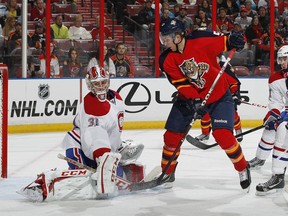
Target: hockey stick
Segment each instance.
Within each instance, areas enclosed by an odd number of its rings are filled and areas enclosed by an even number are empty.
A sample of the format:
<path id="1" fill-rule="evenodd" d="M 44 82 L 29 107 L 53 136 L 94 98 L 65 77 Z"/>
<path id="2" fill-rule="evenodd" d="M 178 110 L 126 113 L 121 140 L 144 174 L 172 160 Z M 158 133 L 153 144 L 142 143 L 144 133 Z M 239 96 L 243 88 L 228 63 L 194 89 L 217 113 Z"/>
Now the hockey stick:
<path id="1" fill-rule="evenodd" d="M 258 107 L 263 108 L 267 108 L 267 106 L 262 105 L 254 103 L 250 103 L 244 100 L 242 100 L 241 103 L 249 105 Z"/>
<path id="2" fill-rule="evenodd" d="M 218 143 L 215 143 L 211 145 L 208 145 L 200 141 L 189 135 L 187 135 L 186 140 L 191 144 L 200 149 L 205 150 L 212 148 L 218 145 Z M 258 126 L 254 128 L 244 132 L 240 134 L 237 134 L 235 137 L 235 138 L 243 136 L 258 130 L 265 127 L 264 125 L 259 125 L 261 126 Z"/>
<path id="3" fill-rule="evenodd" d="M 183 136 L 179 142 L 168 162 L 161 174 L 158 178 L 149 182 L 138 183 L 134 184 L 132 182 L 131 188 L 134 190 L 140 190 L 152 188 L 160 185 L 164 183 L 166 179 L 164 177 L 166 174 L 171 164 L 175 158 L 177 153 L 178 152 L 191 128 L 194 124 L 196 118 L 194 117 L 191 122 L 187 127 L 185 131 Z M 201 104 L 202 108 L 203 107 L 207 104 L 206 103 L 214 89 L 218 81 L 224 72 L 228 64 L 232 58 L 236 50 L 237 49 L 232 49 L 230 53 L 222 67 L 216 77 L 209 90 Z"/>

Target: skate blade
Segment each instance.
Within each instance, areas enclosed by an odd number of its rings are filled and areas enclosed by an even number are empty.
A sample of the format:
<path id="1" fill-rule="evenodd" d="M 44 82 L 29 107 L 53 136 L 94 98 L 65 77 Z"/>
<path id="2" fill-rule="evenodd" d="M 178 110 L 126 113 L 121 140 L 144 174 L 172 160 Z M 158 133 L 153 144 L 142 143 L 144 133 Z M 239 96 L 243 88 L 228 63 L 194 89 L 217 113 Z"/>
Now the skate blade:
<path id="1" fill-rule="evenodd" d="M 260 196 L 261 196 L 276 195 L 283 192 L 283 188 L 279 188 L 281 189 L 274 189 L 264 192 L 260 191 L 256 191 L 255 195 Z"/>
<path id="2" fill-rule="evenodd" d="M 169 189 L 173 188 L 173 182 L 167 182 L 163 184 L 163 188 L 165 189 Z"/>
<path id="3" fill-rule="evenodd" d="M 250 186 L 246 187 L 248 188 L 243 189 L 241 190 L 245 193 L 249 193 L 250 191 Z"/>

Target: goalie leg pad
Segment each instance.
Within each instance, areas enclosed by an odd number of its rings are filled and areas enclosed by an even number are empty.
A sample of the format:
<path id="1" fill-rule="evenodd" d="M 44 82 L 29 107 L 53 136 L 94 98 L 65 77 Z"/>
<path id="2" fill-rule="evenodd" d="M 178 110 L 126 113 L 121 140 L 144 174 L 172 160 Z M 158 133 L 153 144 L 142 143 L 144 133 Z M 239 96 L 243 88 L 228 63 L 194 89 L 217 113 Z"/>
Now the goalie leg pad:
<path id="1" fill-rule="evenodd" d="M 76 170 L 63 170 L 65 171 L 54 170 L 46 172 L 40 174 L 36 180 L 27 186 L 16 192 L 33 201 L 41 202 L 44 201 L 69 200 L 94 199 L 98 196 L 95 189 L 95 182 L 91 178 L 91 172 L 85 170 L 80 169 Z"/>
<path id="2" fill-rule="evenodd" d="M 121 158 L 121 154 L 118 153 L 106 152 L 99 159 L 99 165 L 97 169 L 97 172 L 92 176 L 96 175 L 97 179 L 97 193 L 100 194 L 113 195 L 115 191 L 116 186 L 116 182 L 115 178 L 117 173 L 117 169 L 118 163 L 119 163 Z"/>
<path id="3" fill-rule="evenodd" d="M 131 182 L 139 182 L 143 180 L 144 178 L 144 166 L 142 164 L 138 164 L 132 163 L 131 164 L 124 166 L 123 165 L 123 169 L 125 173 L 127 180 L 129 180 Z"/>

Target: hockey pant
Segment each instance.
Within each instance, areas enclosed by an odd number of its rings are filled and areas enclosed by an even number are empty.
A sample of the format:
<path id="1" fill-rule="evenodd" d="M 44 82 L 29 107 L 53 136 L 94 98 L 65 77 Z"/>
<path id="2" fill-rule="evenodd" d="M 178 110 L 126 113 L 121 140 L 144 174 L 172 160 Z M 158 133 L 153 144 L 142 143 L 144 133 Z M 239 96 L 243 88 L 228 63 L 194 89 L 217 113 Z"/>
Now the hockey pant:
<path id="1" fill-rule="evenodd" d="M 286 121 L 282 121 L 279 125 L 276 130 L 270 130 L 264 129 L 263 133 L 256 152 L 256 157 L 262 160 L 266 160 L 269 156 L 271 151 L 272 151 L 272 173 L 275 174 L 283 174 L 285 166 L 286 168 L 288 164 L 288 118 Z M 285 115 L 288 117 L 288 114 Z"/>
<path id="2" fill-rule="evenodd" d="M 211 119 L 209 113 L 207 112 L 203 117 L 201 120 L 201 128 L 202 134 L 207 135 L 209 135 L 211 130 Z M 241 122 L 240 117 L 237 111 L 238 110 L 235 110 L 234 115 L 234 130 L 237 131 L 235 130 L 240 130 L 241 128 Z"/>

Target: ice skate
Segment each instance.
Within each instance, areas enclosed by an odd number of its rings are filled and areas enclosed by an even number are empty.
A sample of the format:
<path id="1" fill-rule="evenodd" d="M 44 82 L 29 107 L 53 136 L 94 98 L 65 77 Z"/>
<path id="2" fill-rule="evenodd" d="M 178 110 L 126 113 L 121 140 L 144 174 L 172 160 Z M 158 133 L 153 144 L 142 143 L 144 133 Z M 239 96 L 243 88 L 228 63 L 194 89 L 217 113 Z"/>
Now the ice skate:
<path id="1" fill-rule="evenodd" d="M 137 160 L 140 156 L 144 148 L 144 145 L 141 143 L 134 143 L 130 140 L 124 140 L 126 141 L 122 141 L 122 145 L 119 150 L 119 152 L 121 155 L 121 159 L 120 161 L 121 165 L 126 165 L 124 164 L 130 163 L 133 161 Z"/>
<path id="2" fill-rule="evenodd" d="M 248 160 L 249 168 L 254 169 L 260 169 L 260 167 L 264 165 L 265 161 L 266 160 L 262 160 L 256 157 L 251 160 L 249 162 Z"/>
<path id="3" fill-rule="evenodd" d="M 244 190 L 248 193 L 250 188 L 251 180 L 250 171 L 248 167 L 247 168 L 240 172 L 239 171 L 240 184 L 243 190 Z"/>
<path id="4" fill-rule="evenodd" d="M 174 171 L 170 174 L 165 174 L 162 180 L 163 184 L 162 182 L 163 188 L 168 189 L 173 187 L 173 183 L 175 180 L 175 171 Z"/>
<path id="5" fill-rule="evenodd" d="M 276 174 L 272 176 L 267 182 L 258 184 L 256 187 L 256 195 L 262 196 L 273 193 L 278 192 L 283 190 L 285 185 L 284 176 L 284 174 Z"/>
<path id="6" fill-rule="evenodd" d="M 239 134 L 242 134 L 242 129 L 241 128 L 237 130 L 235 130 L 236 136 Z M 236 138 L 238 142 L 242 142 L 243 140 L 243 136 L 240 136 Z"/>
<path id="7" fill-rule="evenodd" d="M 204 141 L 204 142 L 209 140 L 209 133 L 208 135 L 202 134 L 194 138 L 200 141 Z"/>

